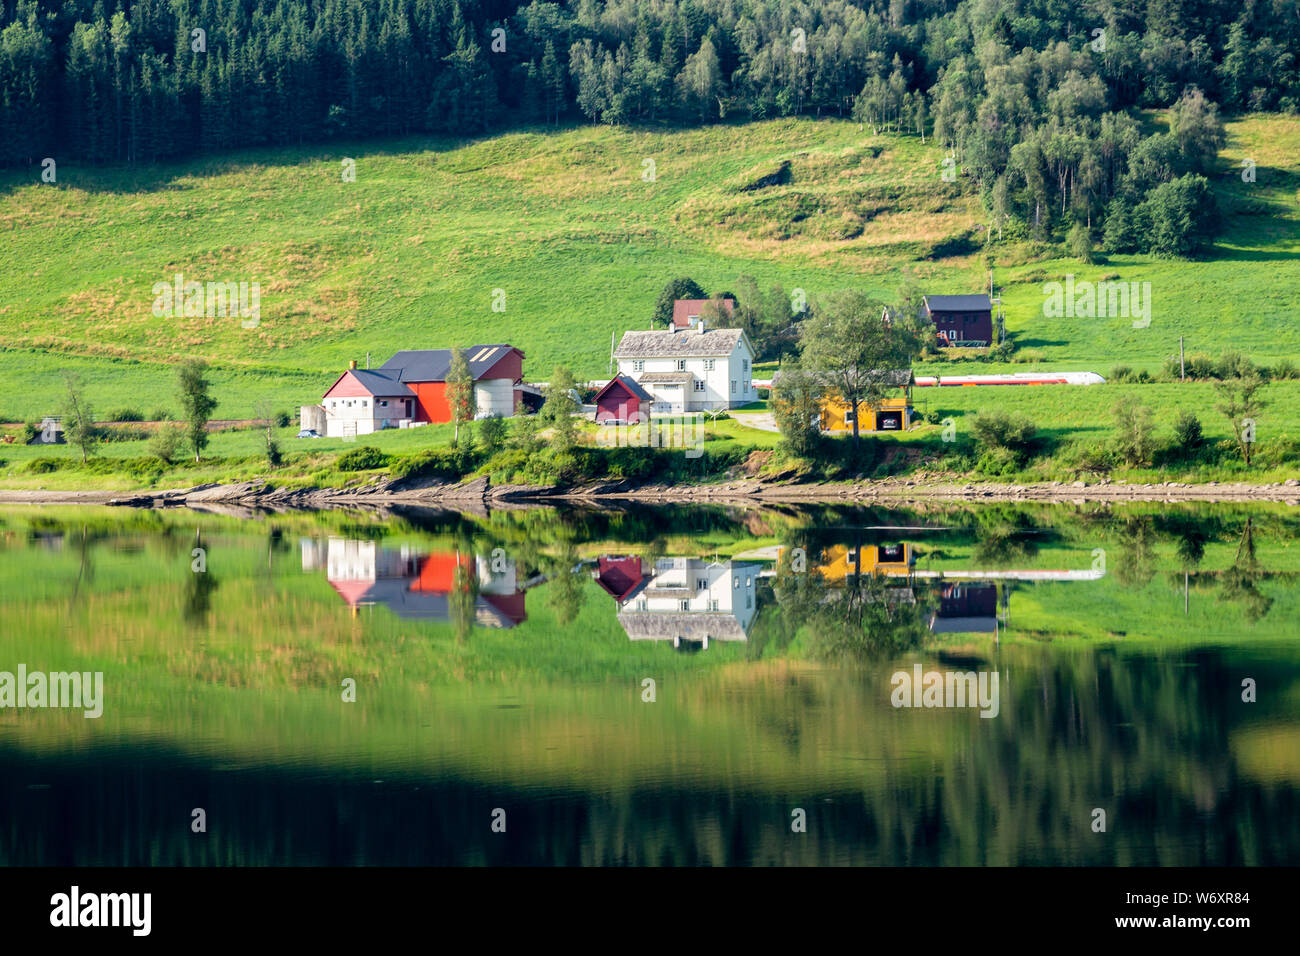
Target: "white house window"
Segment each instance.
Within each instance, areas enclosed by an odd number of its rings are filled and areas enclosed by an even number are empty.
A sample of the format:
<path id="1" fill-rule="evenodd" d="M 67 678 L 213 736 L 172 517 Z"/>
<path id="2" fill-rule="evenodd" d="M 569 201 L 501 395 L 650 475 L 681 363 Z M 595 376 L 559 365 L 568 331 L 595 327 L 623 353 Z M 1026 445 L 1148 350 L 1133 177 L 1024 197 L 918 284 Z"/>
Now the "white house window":
<path id="1" fill-rule="evenodd" d="M 749 380 L 745 380 L 743 384 L 743 391 L 748 392 L 751 388 L 751 383 Z"/>
<path id="2" fill-rule="evenodd" d="M 365 408 L 366 407 L 368 406 L 368 400 L 362 398 L 361 403 L 361 407 Z"/>
<path id="3" fill-rule="evenodd" d="M 746 609 L 752 609 L 753 605 L 753 598 L 752 594 L 747 594 L 746 599 Z"/>
<path id="4" fill-rule="evenodd" d="M 744 359 L 742 366 L 744 371 L 748 373 L 750 366 L 749 359 Z"/>
<path id="5" fill-rule="evenodd" d="M 705 359 L 704 362 L 704 371 L 713 371 L 715 367 L 715 359 Z"/>
<path id="6" fill-rule="evenodd" d="M 643 360 L 634 360 L 632 364 L 633 370 L 639 372 L 644 370 L 645 364 Z"/>
<path id="7" fill-rule="evenodd" d="M 676 370 L 680 372 L 681 371 L 686 371 L 686 360 L 682 359 L 676 361 Z"/>
<path id="8" fill-rule="evenodd" d="M 696 379 L 694 382 L 694 391 L 699 392 L 705 391 L 705 381 Z"/>
<path id="9" fill-rule="evenodd" d="M 689 610 L 689 600 L 681 600 L 679 603 L 679 610 L 684 612 Z"/>
<path id="10" fill-rule="evenodd" d="M 709 602 L 709 609 L 715 612 L 719 610 L 719 604 L 718 600 L 714 599 Z"/>
<path id="11" fill-rule="evenodd" d="M 696 587 L 697 591 L 706 590 L 708 586 L 708 581 L 704 578 L 697 578 L 696 583 Z"/>
<path id="12" fill-rule="evenodd" d="M 733 579 L 733 589 L 739 589 L 740 585 L 740 580 L 737 576 L 737 578 Z"/>
<path id="13" fill-rule="evenodd" d="M 730 380 L 730 389 L 731 393 L 735 393 L 737 389 L 737 380 Z"/>
<path id="14" fill-rule="evenodd" d="M 643 611 L 647 610 L 647 603 L 646 599 L 641 599 L 637 601 L 636 606 L 638 610 Z"/>

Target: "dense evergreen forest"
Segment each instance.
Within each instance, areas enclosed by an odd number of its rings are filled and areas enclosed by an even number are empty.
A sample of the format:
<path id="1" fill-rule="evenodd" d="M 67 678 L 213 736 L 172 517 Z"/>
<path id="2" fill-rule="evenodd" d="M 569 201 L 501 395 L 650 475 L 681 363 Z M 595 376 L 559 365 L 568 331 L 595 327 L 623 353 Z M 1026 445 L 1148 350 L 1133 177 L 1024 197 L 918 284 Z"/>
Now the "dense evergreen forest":
<path id="1" fill-rule="evenodd" d="M 1114 0 L 597 0 L 520 4 L 515 0 L 0 0 L 0 165 L 31 165 L 49 157 L 72 163 L 146 163 L 232 148 L 438 132 L 467 136 L 513 127 L 587 120 L 613 124 L 695 124 L 794 115 L 852 117 L 874 131 L 937 137 L 962 175 L 978 184 L 999 234 L 1098 236 L 1112 250 L 1192 254 L 1212 235 L 1215 214 L 1205 178 L 1223 137 L 1219 111 L 1300 110 L 1300 10 L 1294 1 Z M 1144 128 L 1133 108 L 1177 106 L 1169 133 Z"/>

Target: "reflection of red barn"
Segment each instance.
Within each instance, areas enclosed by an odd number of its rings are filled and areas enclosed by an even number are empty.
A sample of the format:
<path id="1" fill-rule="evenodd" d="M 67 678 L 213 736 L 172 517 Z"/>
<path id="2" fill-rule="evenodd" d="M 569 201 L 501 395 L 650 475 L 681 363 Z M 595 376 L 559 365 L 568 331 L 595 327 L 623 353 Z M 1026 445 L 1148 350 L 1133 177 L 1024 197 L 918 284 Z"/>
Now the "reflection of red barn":
<path id="1" fill-rule="evenodd" d="M 468 590 L 473 569 L 472 556 L 456 553 L 433 553 L 417 559 L 418 569 L 410 589 L 419 592 L 448 594 L 457 589 L 457 568 L 462 569 L 459 589 L 463 592 Z"/>
<path id="2" fill-rule="evenodd" d="M 596 422 L 618 424 L 648 420 L 652 396 L 634 380 L 626 376 L 620 375 L 613 379 L 598 392 L 594 400 L 596 407 Z"/>
<path id="3" fill-rule="evenodd" d="M 641 557 L 631 556 L 629 557 L 602 557 L 597 560 L 596 579 L 597 583 L 621 604 L 629 600 L 645 585 L 647 580 L 642 570 Z"/>

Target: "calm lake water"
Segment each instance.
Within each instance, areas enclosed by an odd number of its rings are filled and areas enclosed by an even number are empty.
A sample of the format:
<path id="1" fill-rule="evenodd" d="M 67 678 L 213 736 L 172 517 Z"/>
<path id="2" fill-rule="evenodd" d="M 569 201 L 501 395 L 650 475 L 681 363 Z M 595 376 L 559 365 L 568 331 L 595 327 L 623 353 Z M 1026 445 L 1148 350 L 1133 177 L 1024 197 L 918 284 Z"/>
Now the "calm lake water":
<path id="1" fill-rule="evenodd" d="M 89 508 L 0 509 L 0 705 L 6 673 L 102 672 L 102 717 L 71 708 L 0 706 L 0 865 L 841 864 L 1300 864 L 1300 513 L 1290 507 L 999 505 L 891 510 L 853 508 L 520 510 L 467 514 L 417 510 L 267 513 Z"/>

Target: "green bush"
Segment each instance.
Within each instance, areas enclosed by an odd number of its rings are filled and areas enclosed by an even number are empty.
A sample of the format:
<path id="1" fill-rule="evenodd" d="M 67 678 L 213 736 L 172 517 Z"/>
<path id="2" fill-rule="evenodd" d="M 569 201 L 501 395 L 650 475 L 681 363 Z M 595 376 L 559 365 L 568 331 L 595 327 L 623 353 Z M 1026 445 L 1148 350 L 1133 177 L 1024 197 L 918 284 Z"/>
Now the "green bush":
<path id="1" fill-rule="evenodd" d="M 1202 426 L 1196 415 L 1185 409 L 1180 412 L 1174 424 L 1174 447 L 1184 457 L 1191 457 L 1199 451 L 1204 443 Z"/>
<path id="2" fill-rule="evenodd" d="M 109 421 L 118 422 L 140 422 L 144 420 L 144 415 L 138 408 L 128 407 L 119 409 L 110 413 L 109 417 Z"/>
<path id="3" fill-rule="evenodd" d="M 41 432 L 41 428 L 40 423 L 29 421 L 23 424 L 21 430 L 19 437 L 19 441 L 24 444 L 29 444 L 39 436 Z"/>
<path id="4" fill-rule="evenodd" d="M 1291 380 L 1300 378 L 1300 369 L 1288 359 L 1283 359 L 1277 365 L 1273 367 L 1270 373 L 1272 379 L 1277 380 Z"/>
<path id="5" fill-rule="evenodd" d="M 181 428 L 173 425 L 162 425 L 155 430 L 147 447 L 148 453 L 165 464 L 171 464 L 178 456 L 183 440 L 183 433 Z"/>
<path id="6" fill-rule="evenodd" d="M 110 426 L 102 429 L 101 435 L 104 442 L 144 441 L 151 436 L 151 432 L 143 427 L 127 426 Z"/>
<path id="7" fill-rule="evenodd" d="M 161 408 L 155 408 L 149 415 L 149 420 L 159 422 L 172 420 L 172 413 L 168 410 Z"/>
<path id="8" fill-rule="evenodd" d="M 36 474 L 48 474 L 63 469 L 71 463 L 72 459 L 45 457 L 39 457 L 31 460 L 27 466 L 27 471 Z"/>
<path id="9" fill-rule="evenodd" d="M 1035 423 L 1025 415 L 996 411 L 976 415 L 972 423 L 972 430 L 977 440 L 988 449 L 1004 449 L 1013 453 L 1022 460 L 1032 454 L 1035 448 L 1037 432 Z"/>
<path id="10" fill-rule="evenodd" d="M 1014 474 L 1019 470 L 1020 460 L 1017 454 L 1009 448 L 1001 447 L 992 447 L 985 451 L 977 461 L 975 469 L 979 473 L 993 477 L 1008 477 Z"/>
<path id="11" fill-rule="evenodd" d="M 388 471 L 393 478 L 403 479 L 437 478 L 444 480 L 454 480 L 460 476 L 456 453 L 451 449 L 434 449 L 411 455 L 391 458 Z"/>
<path id="12" fill-rule="evenodd" d="M 281 410 L 274 415 L 274 422 L 275 426 L 281 428 L 288 427 L 293 420 L 290 412 L 285 410 Z"/>
<path id="13" fill-rule="evenodd" d="M 341 471 L 357 471 L 384 468 L 388 463 L 390 457 L 376 447 L 363 445 L 343 453 L 336 461 L 336 467 Z"/>

